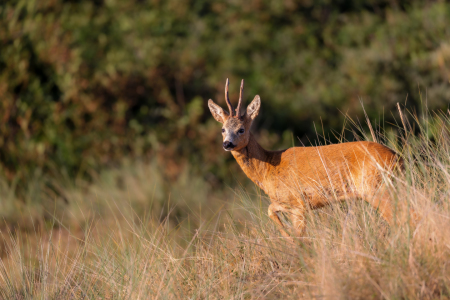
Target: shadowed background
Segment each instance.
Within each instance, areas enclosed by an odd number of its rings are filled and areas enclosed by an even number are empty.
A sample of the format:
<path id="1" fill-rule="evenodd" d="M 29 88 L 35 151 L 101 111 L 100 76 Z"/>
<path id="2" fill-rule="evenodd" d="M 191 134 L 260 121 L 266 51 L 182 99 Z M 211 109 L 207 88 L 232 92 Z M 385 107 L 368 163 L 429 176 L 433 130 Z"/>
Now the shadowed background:
<path id="1" fill-rule="evenodd" d="M 419 107 L 447 110 L 450 97 L 450 4 L 445 1 L 306 1 L 180 1 L 176 0 L 156 1 L 44 1 L 5 1 L 0 7 L 0 174 L 5 198 L 12 199 L 9 211 L 17 210 L 23 203 L 46 207 L 43 198 L 68 203 L 59 182 L 70 185 L 77 180 L 92 180 L 103 170 L 136 161 L 151 165 L 168 187 L 161 198 L 167 199 L 168 191 L 182 176 L 202 178 L 202 191 L 236 186 L 235 179 L 245 178 L 230 154 L 222 151 L 220 125 L 211 117 L 206 104 L 210 97 L 225 108 L 223 93 L 225 79 L 230 78 L 230 99 L 237 101 L 240 78 L 245 78 L 245 104 L 257 94 L 261 95 L 262 109 L 252 128 L 262 145 L 269 149 L 279 149 L 295 145 L 316 143 L 318 132 L 332 142 L 337 141 L 332 133 L 342 131 L 345 113 L 354 119 L 364 120 L 362 102 L 370 120 L 396 130 L 393 112 L 397 101 L 420 113 Z M 124 181 L 118 176 L 113 185 L 120 187 Z M 343 133 L 352 141 L 351 131 Z"/>

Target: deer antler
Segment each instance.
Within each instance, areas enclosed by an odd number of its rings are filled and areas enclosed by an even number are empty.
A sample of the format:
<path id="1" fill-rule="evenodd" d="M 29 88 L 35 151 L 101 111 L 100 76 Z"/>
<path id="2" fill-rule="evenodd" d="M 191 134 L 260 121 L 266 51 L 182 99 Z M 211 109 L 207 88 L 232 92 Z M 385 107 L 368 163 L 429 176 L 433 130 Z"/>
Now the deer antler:
<path id="1" fill-rule="evenodd" d="M 233 114 L 234 109 L 229 99 L 228 93 L 229 81 L 227 77 L 225 88 L 225 99 L 227 103 L 228 109 L 229 107 L 230 115 L 232 118 Z"/>
<path id="2" fill-rule="evenodd" d="M 237 118 L 238 117 L 240 117 L 240 111 L 242 99 L 242 97 L 244 86 L 244 79 L 242 79 L 240 89 L 240 94 L 238 104 L 236 111 Z"/>

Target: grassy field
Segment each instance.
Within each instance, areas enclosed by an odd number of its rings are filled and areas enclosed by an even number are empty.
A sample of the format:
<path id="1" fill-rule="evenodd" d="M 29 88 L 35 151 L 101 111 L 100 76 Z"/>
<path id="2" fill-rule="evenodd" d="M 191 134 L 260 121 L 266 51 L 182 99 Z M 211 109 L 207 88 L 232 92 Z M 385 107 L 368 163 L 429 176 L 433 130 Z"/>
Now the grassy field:
<path id="1" fill-rule="evenodd" d="M 15 218 L 22 220 L 19 227 L 6 225 L 1 227 L 2 241 L 0 268 L 0 298 L 5 299 L 251 299 L 450 299 L 450 112 L 410 117 L 410 124 L 405 118 L 398 128 L 397 134 L 376 128 L 371 136 L 360 134 L 361 138 L 377 140 L 397 150 L 405 158 L 406 172 L 386 182 L 395 201 L 397 225 L 389 227 L 371 207 L 359 201 L 343 203 L 308 212 L 308 225 L 305 237 L 295 238 L 294 245 L 283 239 L 267 215 L 268 199 L 258 188 L 241 183 L 218 192 L 210 188 L 204 179 L 191 176 L 188 170 L 173 182 L 165 182 L 158 171 L 161 166 L 136 162 L 96 175 L 94 182 L 55 185 L 68 204 L 63 205 L 48 191 L 47 218 L 33 218 L 33 208 L 25 204 Z M 416 224 L 410 225 L 409 219 L 411 208 L 420 219 Z M 3 211 L 17 211 L 4 200 Z M 30 190 L 30 197 L 37 193 Z"/>

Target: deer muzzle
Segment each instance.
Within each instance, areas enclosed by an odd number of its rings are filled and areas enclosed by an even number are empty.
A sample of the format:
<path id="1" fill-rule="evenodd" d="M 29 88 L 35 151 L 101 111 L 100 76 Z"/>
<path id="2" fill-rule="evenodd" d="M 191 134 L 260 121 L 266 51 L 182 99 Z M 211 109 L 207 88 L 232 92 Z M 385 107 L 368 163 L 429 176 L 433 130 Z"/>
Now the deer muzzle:
<path id="1" fill-rule="evenodd" d="M 229 151 L 236 147 L 237 146 L 228 141 L 224 141 L 226 142 L 223 142 L 223 146 L 224 150 Z"/>

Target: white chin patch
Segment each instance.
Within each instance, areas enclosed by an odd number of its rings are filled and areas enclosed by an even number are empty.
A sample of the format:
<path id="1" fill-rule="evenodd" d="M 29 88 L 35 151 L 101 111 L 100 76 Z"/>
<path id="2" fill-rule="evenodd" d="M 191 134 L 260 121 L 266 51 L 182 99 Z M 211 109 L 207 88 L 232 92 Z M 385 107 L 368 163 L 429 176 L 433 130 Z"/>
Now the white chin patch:
<path id="1" fill-rule="evenodd" d="M 231 151 L 233 149 L 228 149 L 222 148 L 226 151 Z"/>

